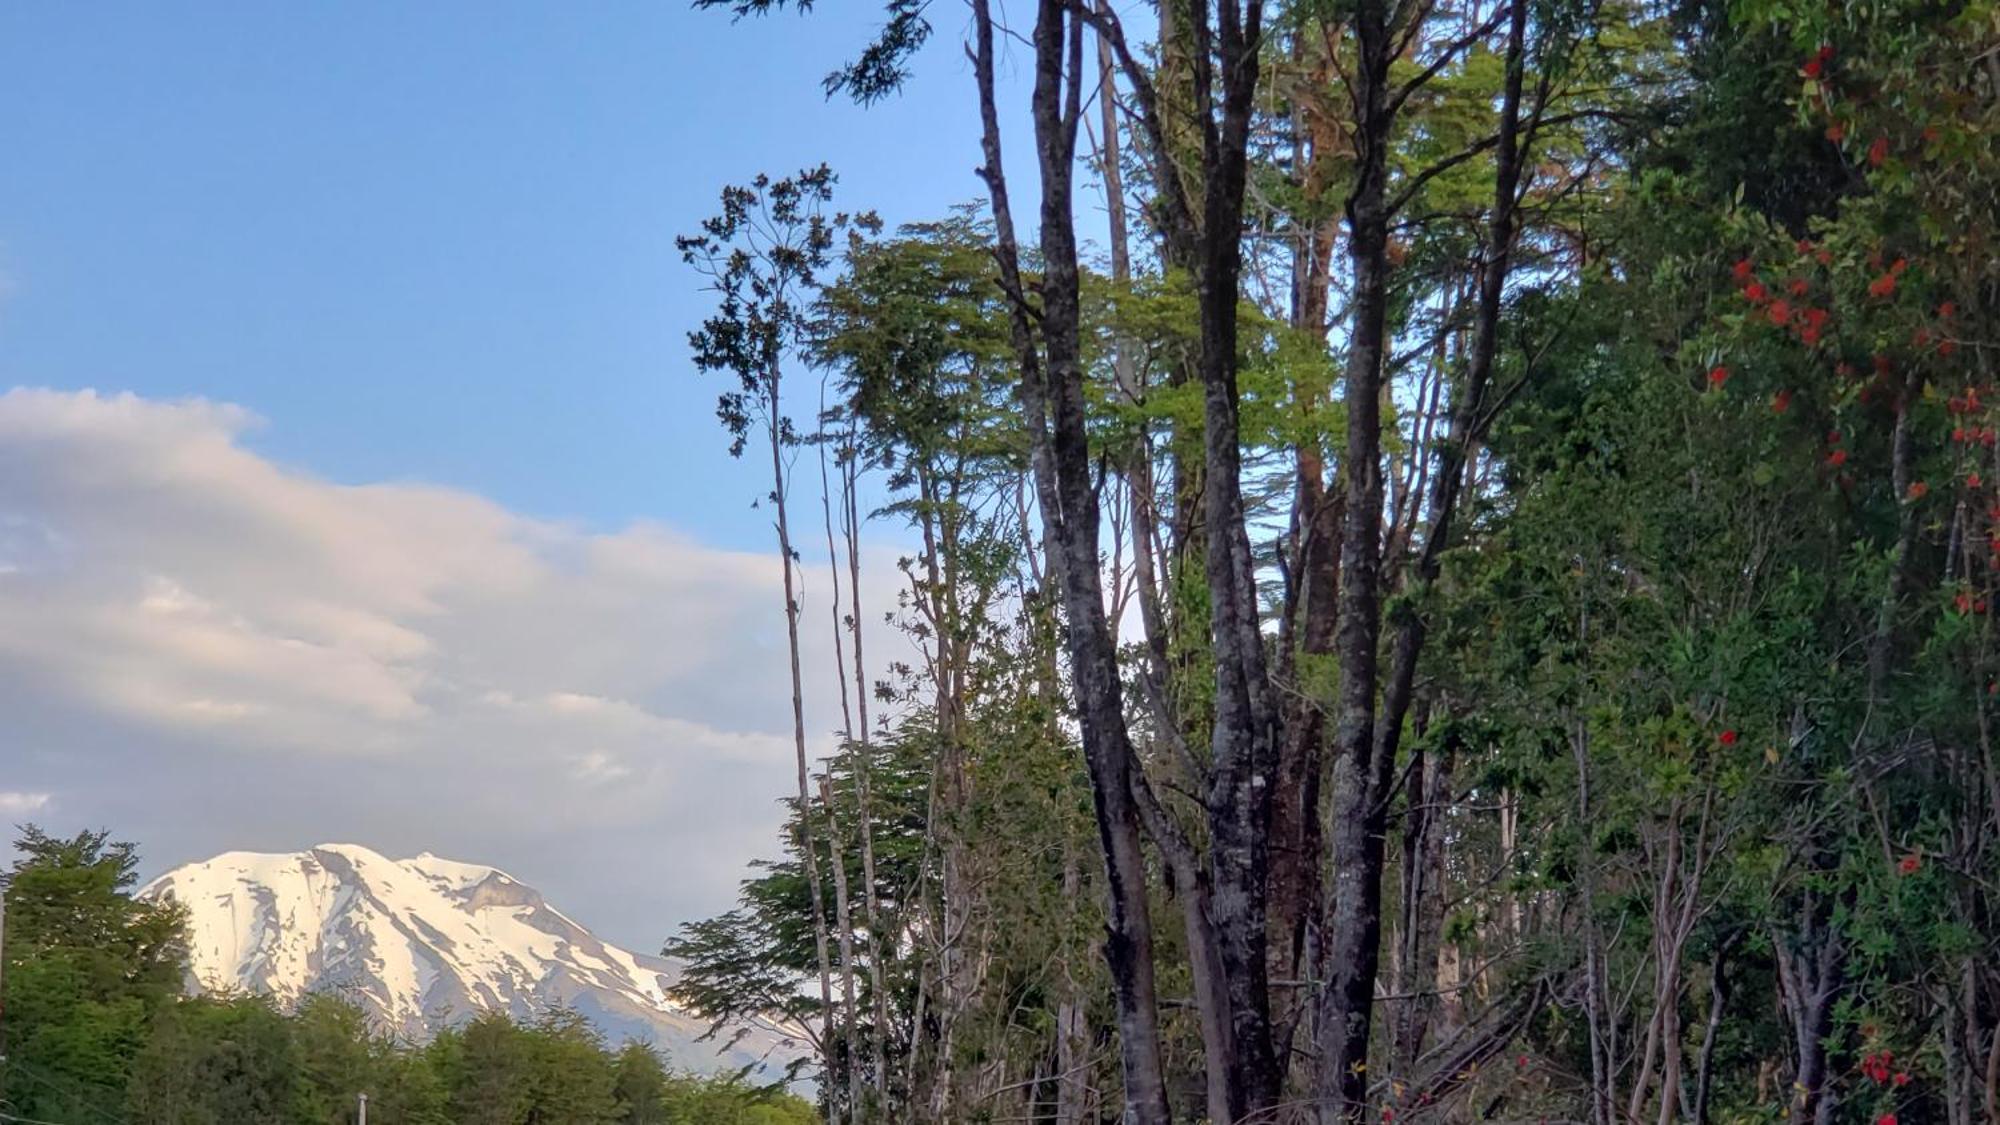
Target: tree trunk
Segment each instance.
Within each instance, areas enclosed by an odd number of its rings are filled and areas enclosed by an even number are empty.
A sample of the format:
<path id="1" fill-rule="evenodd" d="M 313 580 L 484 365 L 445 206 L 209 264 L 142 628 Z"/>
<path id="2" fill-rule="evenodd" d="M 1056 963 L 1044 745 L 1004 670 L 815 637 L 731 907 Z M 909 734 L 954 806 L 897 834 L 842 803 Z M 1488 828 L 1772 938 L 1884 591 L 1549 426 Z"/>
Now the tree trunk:
<path id="1" fill-rule="evenodd" d="M 868 706 L 869 686 L 864 656 L 863 633 L 864 614 L 860 583 L 860 571 L 857 443 L 850 417 L 850 437 L 842 464 L 843 519 L 852 612 L 848 622 L 852 638 L 854 681 L 860 747 L 856 759 L 857 816 L 862 864 L 861 896 L 867 933 L 868 968 L 873 1009 L 871 1064 L 877 1111 L 888 1108 L 887 1069 L 888 995 L 884 980 L 883 947 L 873 836 L 872 777 L 873 757 Z"/>
<path id="2" fill-rule="evenodd" d="M 1405 810 L 1399 927 L 1400 945 L 1394 989 L 1399 998 L 1395 1017 L 1390 1073 L 1401 1078 L 1411 1074 L 1426 1042 L 1437 1003 L 1437 949 L 1443 918 L 1444 834 L 1441 817 L 1450 795 L 1452 754 L 1449 748 L 1428 753 L 1410 770 Z"/>
<path id="3" fill-rule="evenodd" d="M 1346 398 L 1348 412 L 1346 521 L 1343 531 L 1338 642 L 1342 674 L 1335 752 L 1333 821 L 1328 833 L 1333 867 L 1319 1009 L 1320 1070 L 1316 1085 L 1322 1122 L 1359 1121 L 1364 1108 L 1374 985 L 1380 958 L 1380 901 L 1390 787 L 1403 722 L 1409 711 L 1425 630 L 1421 612 L 1409 611 L 1399 622 L 1378 715 L 1383 505 L 1380 434 L 1388 288 L 1387 233 L 1392 211 L 1386 194 L 1387 154 L 1394 114 L 1388 87 L 1394 45 L 1384 0 L 1361 0 L 1355 10 L 1356 179 L 1347 204 L 1353 284 Z M 1411 585 L 1427 584 L 1436 575 L 1477 429 L 1485 384 L 1490 377 L 1513 239 L 1520 164 L 1519 118 L 1525 54 L 1526 4 L 1515 0 L 1511 8 L 1493 207 L 1481 269 L 1480 299 L 1466 383 L 1453 402 L 1453 422 L 1433 482 L 1430 526 Z"/>
<path id="4" fill-rule="evenodd" d="M 1337 612 L 1342 494 L 1327 487 L 1325 457 L 1317 441 L 1302 441 L 1295 452 L 1296 547 L 1293 556 L 1297 623 L 1281 676 L 1294 687 L 1280 745 L 1272 826 L 1270 900 L 1271 972 L 1278 980 L 1298 982 L 1312 975 L 1308 934 L 1321 893 L 1322 824 L 1320 806 L 1325 767 L 1326 715 Z M 1309 224 L 1294 267 L 1292 328 L 1324 341 L 1329 291 L 1337 218 Z M 1320 150 L 1332 137 L 1326 114 L 1295 112 L 1296 158 L 1303 170 L 1301 187 L 1308 209 L 1316 207 L 1328 188 L 1322 170 L 1331 155 Z M 1282 1075 L 1300 1019 L 1311 1008 L 1311 993 L 1300 984 L 1273 992 L 1274 1045 Z M 1330 82 L 1331 49 L 1315 52 L 1310 81 L 1317 86 Z M 1310 419 L 1321 403 L 1303 400 L 1298 409 Z"/>
<path id="5" fill-rule="evenodd" d="M 1331 820 L 1326 834 L 1332 858 L 1328 913 L 1324 928 L 1316 1029 L 1318 1065 L 1315 1081 L 1316 1108 L 1322 1125 L 1363 1120 L 1373 996 L 1379 958 L 1384 806 L 1376 797 L 1387 789 L 1390 763 L 1375 760 L 1382 500 L 1380 453 L 1381 402 L 1387 314 L 1387 82 L 1391 50 L 1385 0 L 1358 0 L 1353 17 L 1358 50 L 1353 81 L 1357 111 L 1355 183 L 1346 206 L 1352 285 L 1349 351 L 1345 379 L 1347 416 L 1345 521 L 1342 529 L 1337 647 L 1341 676 L 1335 733 Z"/>
<path id="6" fill-rule="evenodd" d="M 1832 1120 L 1838 1101 L 1831 1087 L 1828 1059 L 1835 1004 L 1844 983 L 1844 962 L 1831 927 L 1830 906 L 1817 892 L 1810 892 L 1802 907 L 1798 949 L 1780 939 L 1775 943 L 1781 983 L 1793 1024 L 1797 1065 L 1790 1116 L 1792 1125 L 1825 1125 Z"/>
<path id="7" fill-rule="evenodd" d="M 1064 90 L 1065 21 L 1062 0 L 1041 0 L 1036 14 L 1034 116 L 1043 187 L 1041 234 L 1044 265 L 1041 335 L 1046 351 L 1047 387 L 1027 308 L 1002 160 L 994 80 L 994 24 L 988 0 L 974 0 L 975 72 L 979 89 L 985 180 L 995 221 L 996 251 L 1003 284 L 1012 296 L 1011 332 L 1022 364 L 1021 392 L 1033 447 L 1032 460 L 1051 571 L 1061 587 L 1081 734 L 1106 870 L 1108 929 L 1104 949 L 1113 987 L 1124 1076 L 1124 1121 L 1129 1125 L 1163 1125 L 1170 1120 L 1162 1065 L 1145 863 L 1134 796 L 1135 758 L 1124 721 L 1121 688 L 1097 570 L 1099 517 L 1084 426 L 1078 281 L 1070 191 L 1076 124 L 1076 84 L 1078 65 L 1070 66 L 1070 89 Z M 1069 36 L 1068 53 L 1080 64 L 1081 32 Z"/>
<path id="8" fill-rule="evenodd" d="M 1228 1097 L 1231 1122 L 1274 1105 L 1279 1093 L 1270 1022 L 1266 923 L 1273 788 L 1279 752 L 1243 499 L 1237 372 L 1239 279 L 1242 261 L 1240 227 L 1247 172 L 1247 140 L 1257 72 L 1260 4 L 1250 3 L 1240 24 L 1234 2 L 1217 5 L 1216 45 L 1225 87 L 1220 122 L 1204 126 L 1204 209 L 1196 281 L 1200 322 L 1199 366 L 1204 400 L 1204 508 L 1207 524 L 1206 558 L 1215 691 L 1209 780 L 1204 798 L 1209 830 L 1210 906 L 1234 1042 Z"/>
<path id="9" fill-rule="evenodd" d="M 847 1118 L 851 1121 L 862 1120 L 864 1103 L 857 1018 L 855 952 L 849 884 L 830 780 L 822 775 L 820 782 L 820 800 L 827 825 L 828 847 L 835 892 L 835 916 L 840 964 L 843 1041 L 846 1055 Z"/>
<path id="10" fill-rule="evenodd" d="M 783 578 L 791 685 L 791 696 L 801 848 L 812 902 L 812 916 L 822 1009 L 822 1055 L 832 1052 L 834 1011 L 824 894 L 812 824 L 812 802 L 805 728 L 799 632 L 800 607 L 795 588 L 794 563 L 797 556 L 790 537 L 788 518 L 788 489 L 782 451 L 780 377 L 775 369 L 765 377 L 765 406 L 773 479 L 772 495 Z"/>

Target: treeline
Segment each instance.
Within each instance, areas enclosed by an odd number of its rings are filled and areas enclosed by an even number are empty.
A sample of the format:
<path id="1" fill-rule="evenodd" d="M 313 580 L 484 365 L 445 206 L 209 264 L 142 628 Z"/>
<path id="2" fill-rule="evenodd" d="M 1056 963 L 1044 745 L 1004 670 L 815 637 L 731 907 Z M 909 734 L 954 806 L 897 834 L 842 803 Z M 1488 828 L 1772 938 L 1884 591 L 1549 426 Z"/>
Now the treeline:
<path id="1" fill-rule="evenodd" d="M 766 467 L 790 632 L 798 779 L 783 857 L 745 885 L 738 909 L 680 932 L 684 999 L 718 1019 L 778 1013 L 811 1033 L 827 1117 L 842 1122 L 1462 1121 L 2000 1123 L 2000 667 L 1991 615 L 2000 550 L 1995 366 L 2000 350 L 2000 14 L 1989 0 L 1787 3 L 1782 0 L 1242 0 L 1126 6 L 1045 0 L 1005 13 L 973 0 L 964 36 L 986 201 L 899 231 L 837 206 L 828 168 L 737 186 L 680 249 L 717 291 L 716 314 L 690 339 L 698 367 L 727 381 L 719 412 L 735 451 Z M 824 85 L 865 102 L 894 93 L 934 30 L 926 6 L 891 2 L 879 37 Z M 867 572 L 860 539 L 872 525 L 909 544 L 893 575 Z M 820 628 L 836 641 L 830 667 L 802 664 L 798 637 Z M 741 15 L 782 10 L 789 0 L 707 0 Z M 1078 212 L 1105 216 L 1105 245 L 1082 245 Z M 1009 146 L 1036 169 L 1025 188 L 1004 174 Z M 902 633 L 887 655 L 865 644 L 883 619 Z M 825 684 L 840 689 L 835 715 L 804 712 Z M 831 724 L 840 749 L 816 761 L 807 747 Z"/>
<path id="2" fill-rule="evenodd" d="M 802 1099 L 730 1078 L 676 1074 L 654 1049 L 633 1042 L 614 1049 L 574 1011 L 551 1011 L 528 1025 L 486 1012 L 419 1045 L 376 1029 L 360 1007 L 335 995 L 309 995 L 290 1012 L 254 996 L 183 997 L 186 957 L 180 907 L 132 899 L 136 857 L 131 846 L 93 832 L 62 840 L 28 827 L 5 885 L 4 1044 L 0 1044 L 0 1121 L 28 1120 L 66 1125 L 344 1125 L 357 1119 L 360 1095 L 367 1094 L 370 1125 L 808 1125 L 818 1117 Z"/>

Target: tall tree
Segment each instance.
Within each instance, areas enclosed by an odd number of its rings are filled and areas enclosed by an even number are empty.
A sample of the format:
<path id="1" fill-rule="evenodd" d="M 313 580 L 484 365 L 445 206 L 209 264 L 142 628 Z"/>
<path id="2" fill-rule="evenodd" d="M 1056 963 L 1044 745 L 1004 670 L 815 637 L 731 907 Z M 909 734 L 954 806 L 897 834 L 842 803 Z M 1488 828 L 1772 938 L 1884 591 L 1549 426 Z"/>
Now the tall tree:
<path id="1" fill-rule="evenodd" d="M 28 824 L 14 843 L 18 854 L 5 878 L 4 997 L 5 1058 L 0 1060 L 1 1096 L 22 1115 L 60 1118 L 113 1115 L 121 1110 L 126 1084 L 150 1020 L 178 994 L 187 967 L 182 911 L 178 906 L 138 901 L 131 896 L 139 860 L 133 844 L 114 841 L 106 831 L 85 831 L 63 839 Z"/>
<path id="2" fill-rule="evenodd" d="M 684 260 L 708 277 L 721 307 L 688 337 L 698 369 L 735 375 L 738 385 L 720 396 L 716 413 L 731 436 L 731 455 L 741 456 L 754 435 L 767 447 L 771 471 L 770 502 L 781 570 L 789 661 L 798 809 L 813 808 L 800 651 L 799 556 L 791 534 L 789 451 L 799 439 L 786 412 L 784 372 L 788 360 L 805 337 L 811 303 L 845 217 L 827 214 L 835 176 L 825 164 L 777 181 L 761 174 L 750 185 L 725 188 L 721 213 L 703 222 L 701 233 L 675 239 Z M 797 821 L 813 911 L 813 930 L 822 1004 L 820 1050 L 828 1059 L 835 1048 L 833 986 L 828 924 L 812 817 Z"/>

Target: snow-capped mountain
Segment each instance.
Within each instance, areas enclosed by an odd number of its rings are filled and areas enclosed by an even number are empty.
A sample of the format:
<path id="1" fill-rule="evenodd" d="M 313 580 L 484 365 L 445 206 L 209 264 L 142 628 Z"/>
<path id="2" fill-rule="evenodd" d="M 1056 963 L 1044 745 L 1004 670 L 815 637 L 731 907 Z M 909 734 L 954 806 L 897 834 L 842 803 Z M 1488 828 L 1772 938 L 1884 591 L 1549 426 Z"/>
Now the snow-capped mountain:
<path id="1" fill-rule="evenodd" d="M 324 844 L 296 854 L 231 852 L 172 870 L 142 889 L 141 895 L 186 905 L 194 989 L 266 992 L 286 1004 L 316 990 L 336 992 L 361 1005 L 386 1026 L 417 1039 L 484 1009 L 502 1009 L 525 1019 L 558 1004 L 590 1017 L 613 1043 L 629 1038 L 653 1042 L 684 1067 L 711 1069 L 766 1060 L 774 1071 L 797 1052 L 786 1038 L 771 1029 L 757 1029 L 717 1054 L 729 1035 L 698 1043 L 707 1023 L 677 1006 L 666 994 L 679 969 L 667 959 L 635 954 L 602 941 L 545 901 L 541 893 L 493 867 L 456 862 L 427 854 L 396 861 L 353 844 Z"/>

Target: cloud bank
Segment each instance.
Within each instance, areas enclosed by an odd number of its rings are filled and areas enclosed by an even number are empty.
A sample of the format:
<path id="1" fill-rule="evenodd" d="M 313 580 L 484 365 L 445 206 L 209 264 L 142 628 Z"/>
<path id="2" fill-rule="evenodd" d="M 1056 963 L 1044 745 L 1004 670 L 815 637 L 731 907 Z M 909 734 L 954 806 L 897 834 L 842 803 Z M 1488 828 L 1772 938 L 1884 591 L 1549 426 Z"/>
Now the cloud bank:
<path id="1" fill-rule="evenodd" d="M 232 405 L 16 388 L 0 397 L 0 706 L 11 718 L 0 738 L 0 817 L 63 829 L 102 825 L 140 843 L 151 871 L 232 848 L 295 850 L 325 840 L 354 840 L 397 855 L 425 850 L 506 867 L 611 939 L 651 949 L 676 923 L 726 906 L 748 860 L 773 849 L 781 796 L 794 784 L 777 560 L 704 546 L 651 522 L 601 534 L 525 517 L 469 492 L 407 483 L 338 484 L 271 462 L 240 442 L 257 418 Z M 808 668 L 831 666 L 830 639 L 809 629 Z"/>

